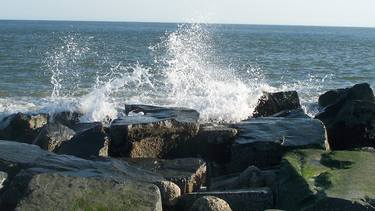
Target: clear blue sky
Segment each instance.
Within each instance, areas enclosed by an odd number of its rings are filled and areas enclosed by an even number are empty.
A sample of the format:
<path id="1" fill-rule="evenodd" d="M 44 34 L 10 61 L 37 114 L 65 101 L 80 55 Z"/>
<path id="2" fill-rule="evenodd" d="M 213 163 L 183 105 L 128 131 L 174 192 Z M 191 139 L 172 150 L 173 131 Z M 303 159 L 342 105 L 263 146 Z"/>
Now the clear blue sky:
<path id="1" fill-rule="evenodd" d="M 340 26 L 368 26 L 375 27 L 375 0 L 0 0 L 0 19 L 67 20 L 124 21 L 181 22 L 185 22 L 191 20 L 204 22 L 227 23 L 268 24 L 311 25 Z"/>

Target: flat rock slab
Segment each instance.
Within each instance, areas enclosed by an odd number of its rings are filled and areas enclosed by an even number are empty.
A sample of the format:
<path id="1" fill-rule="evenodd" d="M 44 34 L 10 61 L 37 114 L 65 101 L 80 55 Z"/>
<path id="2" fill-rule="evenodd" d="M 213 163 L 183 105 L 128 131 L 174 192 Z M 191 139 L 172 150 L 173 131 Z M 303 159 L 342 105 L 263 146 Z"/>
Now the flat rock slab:
<path id="1" fill-rule="evenodd" d="M 328 152 L 323 150 L 313 149 L 300 150 L 290 151 L 284 156 L 278 176 L 278 190 L 279 188 L 277 208 L 285 210 L 375 210 L 375 153 L 367 151 L 342 151 Z"/>
<path id="2" fill-rule="evenodd" d="M 41 149 L 37 146 L 15 142 L 4 141 L 0 140 L 0 170 L 9 174 L 9 182 L 4 188 L 7 193 L 2 195 L 0 201 L 0 210 L 11 210 L 17 207 L 22 210 L 29 206 L 35 206 L 35 210 L 50 210 L 55 206 L 46 209 L 44 200 L 53 200 L 49 203 L 57 203 L 63 198 L 65 206 L 69 206 L 77 202 L 75 197 L 66 197 L 65 195 L 73 194 L 73 196 L 77 196 L 81 195 L 84 199 L 81 209 L 97 209 L 96 203 L 91 204 L 91 194 L 99 194 L 98 198 L 92 197 L 99 203 L 101 197 L 115 198 L 119 199 L 118 203 L 128 205 L 131 209 L 138 201 L 136 200 L 145 201 L 149 210 L 161 210 L 160 192 L 156 187 L 150 184 L 153 183 L 166 180 L 160 175 L 131 166 L 124 162 L 110 159 L 104 159 L 100 161 L 87 160 L 67 155 L 58 155 Z M 137 197 L 131 199 L 132 203 L 128 204 L 127 198 L 120 199 L 110 194 L 117 194 L 117 192 L 106 192 L 108 187 L 114 187 L 114 184 L 119 184 L 118 191 L 130 188 L 132 194 Z M 69 184 L 82 184 L 82 186 L 87 188 L 83 190 L 73 188 L 69 189 Z M 112 204 L 117 202 L 110 202 L 104 208 L 99 204 L 99 208 L 107 209 L 112 208 Z M 43 178 L 43 182 L 48 185 L 37 186 L 39 178 Z M 145 188 L 141 188 L 133 185 L 133 183 L 143 183 Z M 60 210 L 67 210 L 69 207 L 60 208 L 60 204 L 55 204 Z M 24 195 L 31 190 L 35 190 L 29 195 Z M 64 185 L 60 187 L 60 177 Z M 144 194 L 150 186 L 149 194 Z M 97 193 L 102 187 L 104 192 Z M 45 189 L 38 189 L 45 186 L 49 187 Z M 39 199 L 35 202 L 32 197 Z M 33 205 L 29 204 L 33 201 Z"/>
<path id="3" fill-rule="evenodd" d="M 132 158 L 128 159 L 123 159 L 131 165 L 150 171 L 154 172 L 161 175 L 170 181 L 176 184 L 180 187 L 182 194 L 186 193 L 190 193 L 194 191 L 198 191 L 205 180 L 206 176 L 206 164 L 202 159 L 189 158 L 169 160 L 156 159 L 148 158 Z"/>
<path id="4" fill-rule="evenodd" d="M 134 116 L 127 116 L 113 121 L 110 127 L 111 140 L 110 149 L 110 155 L 117 157 L 148 158 L 168 158 L 178 156 L 183 148 L 178 146 L 181 144 L 188 141 L 198 133 L 199 125 L 197 122 L 200 114 L 194 110 L 178 108 L 165 108 L 153 106 L 149 106 L 141 105 L 137 106 L 133 105 L 132 110 Z M 143 115 L 134 115 L 138 113 Z"/>
<path id="5" fill-rule="evenodd" d="M 242 171 L 250 165 L 253 165 L 261 167 L 276 165 L 281 161 L 281 157 L 284 150 L 292 148 L 304 148 L 308 147 L 323 148 L 327 139 L 325 127 L 322 122 L 314 119 L 300 118 L 267 117 L 266 117 L 262 118 L 254 118 L 232 125 L 238 130 L 238 134 L 232 147 L 232 155 L 230 167 L 235 171 Z"/>
<path id="6" fill-rule="evenodd" d="M 183 195 L 180 200 L 179 205 L 182 210 L 189 210 L 190 208 L 196 200 L 204 196 L 214 196 L 222 199 L 227 202 L 234 211 L 248 211 L 246 210 L 262 211 L 273 207 L 273 196 L 272 191 L 268 188 L 256 188 L 252 189 L 248 189 L 228 191 L 206 192 L 197 192 Z"/>

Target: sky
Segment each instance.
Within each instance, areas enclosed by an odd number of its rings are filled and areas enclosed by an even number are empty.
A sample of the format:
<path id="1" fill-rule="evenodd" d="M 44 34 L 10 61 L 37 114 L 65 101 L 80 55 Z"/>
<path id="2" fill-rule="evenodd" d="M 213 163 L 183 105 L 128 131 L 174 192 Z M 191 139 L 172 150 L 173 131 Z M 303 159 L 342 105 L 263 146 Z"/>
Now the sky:
<path id="1" fill-rule="evenodd" d="M 97 21 L 128 21 L 151 22 L 197 22 L 220 23 L 255 24 L 288 25 L 345 26 L 375 27 L 375 0 L 0 0 L 0 19 L 43 20 L 74 20 Z"/>

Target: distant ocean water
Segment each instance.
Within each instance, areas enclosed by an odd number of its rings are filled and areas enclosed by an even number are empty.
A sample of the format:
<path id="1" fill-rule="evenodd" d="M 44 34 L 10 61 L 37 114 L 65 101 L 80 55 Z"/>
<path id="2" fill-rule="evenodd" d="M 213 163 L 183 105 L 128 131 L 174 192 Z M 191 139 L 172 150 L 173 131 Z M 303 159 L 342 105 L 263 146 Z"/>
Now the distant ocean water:
<path id="1" fill-rule="evenodd" d="M 238 121 L 247 117 L 252 111 L 262 91 L 298 90 L 305 111 L 311 115 L 316 112 L 317 96 L 330 89 L 346 87 L 361 82 L 368 82 L 375 89 L 375 28 L 349 28 L 327 27 L 239 25 L 230 25 L 139 23 L 81 22 L 28 21 L 5 21 L 0 21 L 0 117 L 17 111 L 46 112 L 70 109 L 78 109 L 86 113 L 81 121 L 100 121 L 107 115 L 113 118 L 119 115 L 119 110 L 127 103 L 140 103 L 193 108 L 199 110 L 203 121 Z"/>

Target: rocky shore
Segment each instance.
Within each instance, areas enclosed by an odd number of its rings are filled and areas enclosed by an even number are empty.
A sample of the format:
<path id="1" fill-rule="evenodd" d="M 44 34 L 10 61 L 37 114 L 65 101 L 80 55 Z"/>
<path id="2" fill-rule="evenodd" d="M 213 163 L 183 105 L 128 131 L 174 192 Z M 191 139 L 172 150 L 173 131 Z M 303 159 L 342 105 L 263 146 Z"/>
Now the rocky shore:
<path id="1" fill-rule="evenodd" d="M 328 91 L 319 97 L 319 113 L 313 118 L 306 115 L 301 107 L 297 91 L 266 93 L 260 98 L 253 114 L 249 114 L 249 119 L 232 124 L 199 123 L 199 112 L 186 108 L 170 108 L 147 105 L 125 105 L 124 117 L 106 122 L 81 123 L 79 119 L 83 114 L 71 111 L 48 114 L 17 113 L 4 118 L 0 123 L 0 210 L 168 210 L 237 211 L 277 209 L 284 210 L 375 210 L 375 99 L 373 91 L 367 83 L 347 88 Z"/>

